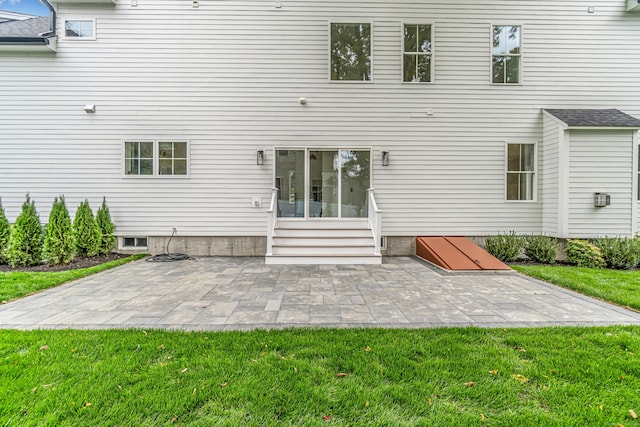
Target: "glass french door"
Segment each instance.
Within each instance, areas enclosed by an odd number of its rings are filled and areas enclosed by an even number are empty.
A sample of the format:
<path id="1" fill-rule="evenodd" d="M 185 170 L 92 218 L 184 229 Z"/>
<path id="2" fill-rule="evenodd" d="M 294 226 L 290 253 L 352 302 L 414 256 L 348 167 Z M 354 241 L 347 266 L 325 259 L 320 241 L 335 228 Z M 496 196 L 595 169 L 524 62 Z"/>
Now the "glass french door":
<path id="1" fill-rule="evenodd" d="M 362 218 L 367 217 L 368 198 L 367 191 L 370 186 L 370 150 L 325 149 L 275 150 L 275 184 L 278 191 L 278 216 L 294 218 Z"/>

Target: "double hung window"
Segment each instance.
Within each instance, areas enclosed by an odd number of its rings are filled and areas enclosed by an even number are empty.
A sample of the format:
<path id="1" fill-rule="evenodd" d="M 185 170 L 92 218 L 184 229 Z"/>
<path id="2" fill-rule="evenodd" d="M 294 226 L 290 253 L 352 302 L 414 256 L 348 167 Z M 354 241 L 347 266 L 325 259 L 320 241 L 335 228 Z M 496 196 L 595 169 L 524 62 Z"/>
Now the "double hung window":
<path id="1" fill-rule="evenodd" d="M 518 84 L 521 80 L 521 26 L 496 25 L 492 27 L 492 82 L 498 84 Z"/>
<path id="2" fill-rule="evenodd" d="M 527 143 L 529 144 L 507 144 L 506 197 L 507 200 L 521 201 L 533 201 L 535 197 L 535 144 Z"/>
<path id="3" fill-rule="evenodd" d="M 432 25 L 410 24 L 412 25 L 405 24 L 403 34 L 403 81 L 415 83 L 427 83 L 432 81 Z"/>

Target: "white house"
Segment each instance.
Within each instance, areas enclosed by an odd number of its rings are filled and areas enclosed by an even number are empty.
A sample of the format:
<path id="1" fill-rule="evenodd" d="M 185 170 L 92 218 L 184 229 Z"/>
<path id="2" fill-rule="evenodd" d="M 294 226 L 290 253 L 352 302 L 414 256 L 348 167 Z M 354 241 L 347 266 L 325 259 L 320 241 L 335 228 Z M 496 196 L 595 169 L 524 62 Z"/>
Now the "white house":
<path id="1" fill-rule="evenodd" d="M 268 255 L 268 262 L 380 262 L 380 255 L 413 254 L 416 236 L 483 236 L 506 232 L 543 233 L 558 237 L 634 236 L 639 230 L 640 7 L 637 0 L 559 0 L 545 3 L 535 0 L 422 0 L 344 0 L 336 3 L 305 0 L 50 0 L 52 34 L 40 34 L 41 44 L 0 35 L 0 198 L 11 222 L 28 192 L 35 202 L 44 223 L 55 196 L 64 194 L 71 211 L 86 197 L 95 209 L 106 195 L 122 250 L 164 251 L 173 232 L 170 250 L 197 255 Z"/>

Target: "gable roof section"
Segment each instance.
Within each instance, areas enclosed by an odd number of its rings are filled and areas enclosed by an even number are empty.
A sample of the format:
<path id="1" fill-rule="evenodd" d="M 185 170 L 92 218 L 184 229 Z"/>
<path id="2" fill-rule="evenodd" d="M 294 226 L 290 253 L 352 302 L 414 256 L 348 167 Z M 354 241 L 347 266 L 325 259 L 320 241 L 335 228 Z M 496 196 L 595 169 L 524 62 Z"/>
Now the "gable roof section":
<path id="1" fill-rule="evenodd" d="M 625 128 L 640 129 L 640 120 L 621 111 L 616 109 L 544 109 L 544 111 L 550 114 L 570 128 Z"/>

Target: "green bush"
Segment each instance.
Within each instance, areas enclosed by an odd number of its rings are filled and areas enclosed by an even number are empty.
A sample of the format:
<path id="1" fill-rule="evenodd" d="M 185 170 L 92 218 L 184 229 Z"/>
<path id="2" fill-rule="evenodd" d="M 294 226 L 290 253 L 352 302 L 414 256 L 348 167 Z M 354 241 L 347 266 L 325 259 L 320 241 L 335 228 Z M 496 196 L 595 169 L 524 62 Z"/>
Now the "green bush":
<path id="1" fill-rule="evenodd" d="M 30 266 L 39 264 L 42 258 L 43 238 L 43 232 L 34 203 L 27 194 L 26 199 L 22 206 L 21 214 L 17 218 L 10 236 L 8 247 L 7 251 L 5 255 L 7 261 L 12 267 L 23 266 Z"/>
<path id="2" fill-rule="evenodd" d="M 44 260 L 50 265 L 67 264 L 71 262 L 75 254 L 75 238 L 69 214 L 63 196 L 55 199 L 51 210 L 48 223 L 45 229 L 45 234 L 43 256 Z"/>
<path id="3" fill-rule="evenodd" d="M 525 255 L 533 261 L 546 264 L 553 264 L 556 260 L 556 240 L 551 237 L 543 235 L 531 235 L 525 237 Z"/>
<path id="4" fill-rule="evenodd" d="M 615 269 L 628 269 L 636 267 L 638 265 L 640 258 L 640 239 L 616 238 L 602 238 L 594 240 L 594 244 L 599 248 L 606 263 L 607 267 Z"/>
<path id="5" fill-rule="evenodd" d="M 0 264 L 5 263 L 5 259 L 4 254 L 6 251 L 8 245 L 11 232 L 10 224 L 6 216 L 0 199 Z"/>
<path id="6" fill-rule="evenodd" d="M 103 255 L 107 255 L 115 248 L 116 242 L 114 234 L 114 225 L 111 219 L 110 213 L 106 203 L 106 198 L 104 198 L 101 206 L 96 213 L 96 222 L 101 235 L 98 253 Z"/>
<path id="7" fill-rule="evenodd" d="M 593 244 L 585 240 L 575 239 L 569 239 L 567 243 L 566 258 L 567 262 L 581 267 L 602 268 L 606 266 L 606 264 L 599 248 Z"/>
<path id="8" fill-rule="evenodd" d="M 82 257 L 90 257 L 94 256 L 98 253 L 101 237 L 101 233 L 96 223 L 90 206 L 88 200 L 86 200 L 79 205 L 74 218 L 73 227 L 75 235 L 76 247 L 76 254 Z"/>
<path id="9" fill-rule="evenodd" d="M 514 261 L 520 254 L 525 245 L 525 241 L 522 236 L 518 236 L 512 231 L 511 233 L 486 237 L 485 249 L 495 257 L 504 262 Z"/>

